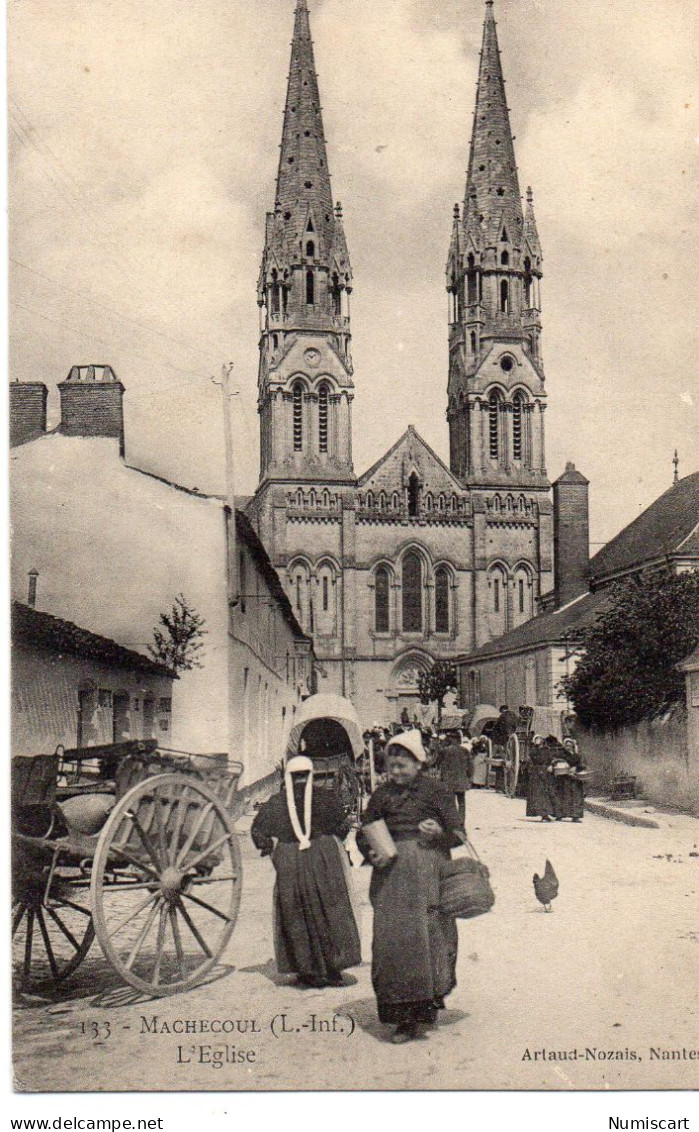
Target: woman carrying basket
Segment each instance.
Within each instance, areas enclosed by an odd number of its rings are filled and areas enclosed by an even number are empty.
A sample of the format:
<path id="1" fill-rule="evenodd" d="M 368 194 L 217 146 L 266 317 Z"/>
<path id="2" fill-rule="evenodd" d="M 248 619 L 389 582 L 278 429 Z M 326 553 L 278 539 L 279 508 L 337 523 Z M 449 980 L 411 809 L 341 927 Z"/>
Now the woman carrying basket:
<path id="1" fill-rule="evenodd" d="M 287 761 L 282 790 L 261 807 L 250 830 L 254 844 L 265 855 L 271 855 L 276 873 L 274 896 L 274 941 L 276 964 L 280 973 L 296 973 L 298 985 L 306 987 L 342 986 L 342 970 L 361 964 L 360 940 L 348 889 L 348 861 L 340 839 L 347 835 L 348 823 L 340 803 L 330 792 L 313 788 L 313 763 L 308 757 L 298 756 Z"/>
<path id="2" fill-rule="evenodd" d="M 444 998 L 454 987 L 458 939 L 455 919 L 440 913 L 440 879 L 443 862 L 450 858 L 450 850 L 465 839 L 453 795 L 442 784 L 424 775 L 426 756 L 419 730 L 412 730 L 393 737 L 386 746 L 387 782 L 376 789 L 369 802 L 357 840 L 358 848 L 374 867 L 369 893 L 374 911 L 372 981 L 377 1000 L 380 1021 L 397 1026 L 391 1040 L 397 1044 L 422 1036 L 423 1029 L 436 1023 L 438 1009 L 444 1008 Z M 390 833 L 385 850 L 372 848 L 370 837 L 377 843 L 371 825 L 382 818 Z"/>

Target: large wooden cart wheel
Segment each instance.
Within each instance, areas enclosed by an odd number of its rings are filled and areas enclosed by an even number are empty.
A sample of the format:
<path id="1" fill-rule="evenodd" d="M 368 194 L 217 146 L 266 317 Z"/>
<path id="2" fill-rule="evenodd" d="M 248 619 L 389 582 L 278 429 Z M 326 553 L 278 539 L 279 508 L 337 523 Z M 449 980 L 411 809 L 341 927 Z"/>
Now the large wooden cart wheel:
<path id="1" fill-rule="evenodd" d="M 97 937 L 107 959 L 129 985 L 153 995 L 163 996 L 190 988 L 215 966 L 228 943 L 236 923 L 242 887 L 242 865 L 237 837 L 228 813 L 220 799 L 210 789 L 188 775 L 174 773 L 152 777 L 132 787 L 117 804 L 101 833 L 92 871 L 91 897 Z"/>
<path id="2" fill-rule="evenodd" d="M 507 797 L 514 798 L 516 793 L 520 769 L 520 748 L 519 739 L 516 733 L 512 733 L 508 738 L 505 750 L 504 771 L 504 791 Z"/>
<path id="3" fill-rule="evenodd" d="M 13 847 L 12 922 L 12 951 L 13 973 L 22 992 L 49 993 L 70 976 L 84 960 L 95 937 L 92 914 L 87 901 L 86 878 L 81 878 L 85 887 L 74 887 L 65 875 L 49 877 L 53 852 L 21 843 L 18 838 Z"/>

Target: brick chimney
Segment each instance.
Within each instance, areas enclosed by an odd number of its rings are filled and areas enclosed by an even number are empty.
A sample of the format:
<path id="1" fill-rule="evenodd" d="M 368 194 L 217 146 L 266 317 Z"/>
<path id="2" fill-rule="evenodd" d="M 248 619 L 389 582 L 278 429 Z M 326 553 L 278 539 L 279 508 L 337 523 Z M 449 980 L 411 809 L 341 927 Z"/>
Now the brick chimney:
<path id="1" fill-rule="evenodd" d="M 10 446 L 14 447 L 35 439 L 46 433 L 47 415 L 47 403 L 48 389 L 42 382 L 17 383 L 10 384 Z"/>
<path id="2" fill-rule="evenodd" d="M 61 422 L 59 430 L 63 435 L 89 437 L 113 437 L 120 441 L 120 454 L 124 454 L 123 400 L 124 388 L 109 365 L 72 366 L 72 368 L 65 381 L 59 384 L 61 407 Z"/>
<path id="3" fill-rule="evenodd" d="M 573 463 L 568 461 L 565 472 L 553 483 L 554 529 L 554 584 L 555 608 L 559 608 L 586 591 L 588 587 L 589 555 L 589 514 L 588 493 L 589 481 L 578 471 Z"/>

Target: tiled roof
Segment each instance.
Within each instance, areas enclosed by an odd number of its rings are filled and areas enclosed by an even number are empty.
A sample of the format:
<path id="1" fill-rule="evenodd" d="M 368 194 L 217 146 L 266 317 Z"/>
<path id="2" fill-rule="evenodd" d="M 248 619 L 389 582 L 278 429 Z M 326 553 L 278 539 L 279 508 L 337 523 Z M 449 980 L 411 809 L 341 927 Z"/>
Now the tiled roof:
<path id="1" fill-rule="evenodd" d="M 548 644 L 561 644 L 593 623 L 596 617 L 611 601 L 610 590 L 586 593 L 559 609 L 539 615 L 503 636 L 458 659 L 462 660 L 477 661 L 513 653 Z"/>
<path id="2" fill-rule="evenodd" d="M 592 585 L 598 585 L 611 576 L 669 556 L 698 554 L 696 527 L 699 523 L 699 471 L 678 481 L 600 550 L 590 561 L 590 580 Z"/>
<path id="3" fill-rule="evenodd" d="M 143 673 L 176 680 L 175 674 L 163 664 L 158 663 L 139 653 L 121 646 L 112 640 L 93 633 L 70 622 L 17 602 L 12 601 L 11 634 L 13 644 L 27 644 L 50 651 L 88 658 L 102 663 Z"/>

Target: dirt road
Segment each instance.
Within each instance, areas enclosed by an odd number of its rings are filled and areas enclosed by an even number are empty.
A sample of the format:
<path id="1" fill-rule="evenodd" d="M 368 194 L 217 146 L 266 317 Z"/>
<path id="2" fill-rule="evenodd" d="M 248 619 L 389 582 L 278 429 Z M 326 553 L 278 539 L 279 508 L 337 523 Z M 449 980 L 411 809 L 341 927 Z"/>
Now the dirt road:
<path id="1" fill-rule="evenodd" d="M 398 1048 L 387 1043 L 388 1030 L 377 1022 L 370 978 L 371 911 L 367 899 L 369 868 L 353 870 L 360 907 L 365 964 L 347 974 L 345 989 L 300 991 L 276 974 L 272 958 L 271 917 L 272 865 L 252 852 L 245 820 L 239 827 L 246 865 L 241 915 L 220 971 L 205 985 L 174 998 L 152 1001 L 121 985 L 95 946 L 70 986 L 54 1001 L 27 1001 L 16 1008 L 14 1057 L 17 1088 L 29 1091 L 210 1090 L 322 1088 L 524 1088 L 528 1089 L 689 1088 L 699 1084 L 699 1039 L 696 1010 L 699 981 L 699 856 L 699 821 L 681 817 L 664 820 L 660 830 L 630 828 L 588 814 L 581 825 L 538 823 L 524 819 L 524 802 L 476 790 L 468 796 L 467 828 L 490 869 L 497 898 L 494 911 L 478 920 L 460 923 L 459 982 L 436 1034 Z M 533 898 L 532 877 L 549 856 L 562 883 L 552 914 L 546 914 Z"/>

